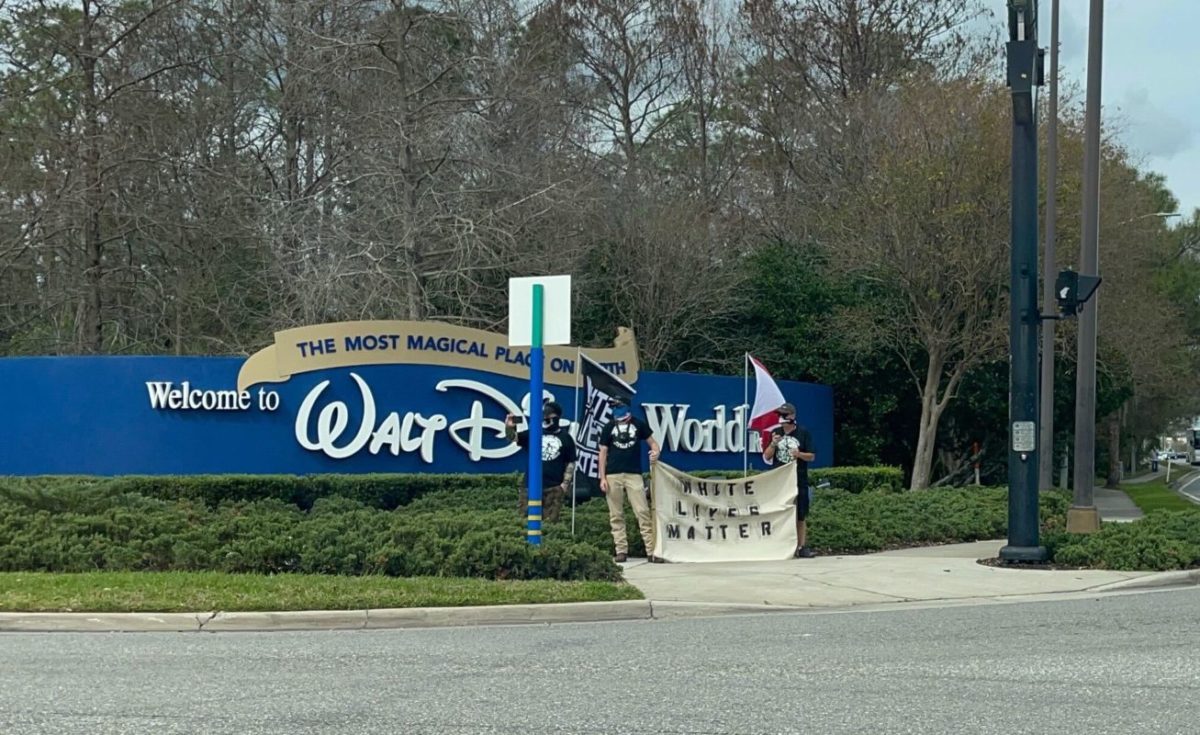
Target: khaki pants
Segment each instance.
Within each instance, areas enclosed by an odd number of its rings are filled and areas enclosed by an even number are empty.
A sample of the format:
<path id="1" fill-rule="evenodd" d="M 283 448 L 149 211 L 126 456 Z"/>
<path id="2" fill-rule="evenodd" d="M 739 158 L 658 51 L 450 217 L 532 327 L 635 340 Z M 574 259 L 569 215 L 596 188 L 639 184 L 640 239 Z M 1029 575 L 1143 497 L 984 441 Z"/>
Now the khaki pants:
<path id="1" fill-rule="evenodd" d="M 627 494 L 636 517 L 646 548 L 647 556 L 653 555 L 654 537 L 654 528 L 649 507 L 644 490 L 643 479 L 641 474 L 607 474 L 608 489 L 606 495 L 609 511 L 611 529 L 617 554 L 628 554 L 628 545 L 624 509 L 624 499 Z"/>

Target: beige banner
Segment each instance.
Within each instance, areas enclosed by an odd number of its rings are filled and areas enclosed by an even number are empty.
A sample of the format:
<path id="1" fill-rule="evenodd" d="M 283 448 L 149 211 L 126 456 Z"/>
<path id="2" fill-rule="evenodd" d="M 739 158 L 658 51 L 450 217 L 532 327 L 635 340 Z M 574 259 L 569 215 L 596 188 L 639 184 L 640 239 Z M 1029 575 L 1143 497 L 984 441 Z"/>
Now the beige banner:
<path id="1" fill-rule="evenodd" d="M 797 543 L 796 515 L 794 502 L 798 492 L 796 462 L 746 478 L 701 478 L 689 475 L 660 461 L 653 466 L 651 480 L 654 509 L 655 543 L 654 555 L 673 562 L 714 562 L 779 560 L 791 558 Z"/>
<path id="2" fill-rule="evenodd" d="M 237 383 L 239 392 L 259 383 L 286 382 L 292 375 L 325 369 L 366 365 L 403 364 L 453 366 L 520 378 L 529 377 L 530 348 L 508 347 L 507 336 L 439 322 L 387 321 L 342 322 L 293 328 L 275 333 L 275 343 L 250 356 L 240 368 Z M 633 332 L 620 327 L 612 348 L 584 349 L 587 356 L 630 384 L 636 383 L 639 367 L 636 345 Z M 549 385 L 576 386 L 577 348 L 569 346 L 544 347 L 545 357 L 544 381 Z"/>

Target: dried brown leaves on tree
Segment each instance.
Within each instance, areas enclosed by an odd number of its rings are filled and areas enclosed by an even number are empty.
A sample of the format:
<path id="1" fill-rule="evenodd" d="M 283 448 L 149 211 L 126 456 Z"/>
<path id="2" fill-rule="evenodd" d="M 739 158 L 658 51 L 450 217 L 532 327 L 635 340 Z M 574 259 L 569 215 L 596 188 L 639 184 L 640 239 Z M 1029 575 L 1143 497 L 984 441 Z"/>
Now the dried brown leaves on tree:
<path id="1" fill-rule="evenodd" d="M 912 487 L 928 486 L 939 421 L 968 370 L 997 355 L 1007 333 L 1008 200 L 997 196 L 996 182 L 1007 179 L 1009 122 L 1003 91 L 981 83 L 931 81 L 907 85 L 876 97 L 872 130 L 858 154 L 870 162 L 867 175 L 840 198 L 841 206 L 829 215 L 825 238 L 836 267 L 860 277 L 878 296 L 844 318 L 844 327 L 872 349 L 883 346 L 899 356 L 912 375 L 922 403 Z"/>
<path id="2" fill-rule="evenodd" d="M 577 335 L 584 344 L 608 343 L 619 325 L 635 330 L 648 368 L 718 368 L 746 347 L 741 314 L 748 260 L 766 243 L 811 248 L 863 288 L 876 308 L 842 316 L 848 335 L 904 358 L 923 403 L 914 486 L 928 481 L 939 419 L 967 371 L 1003 344 L 1004 283 L 1007 277 L 1008 117 L 995 39 L 979 36 L 984 4 L 973 0 L 270 0 L 142 3 L 128 0 L 5 0 L 0 12 L 0 353 L 225 353 L 257 350 L 276 329 L 313 322 L 370 318 L 438 319 L 502 330 L 509 276 L 567 272 L 577 277 Z M 1157 334 L 1145 325 L 1178 318 L 1179 305 L 1154 295 L 1163 222 L 1139 218 L 1166 206 L 1114 143 L 1106 147 L 1101 261 L 1107 275 L 1101 298 L 1102 345 L 1144 396 L 1164 396 L 1180 370 L 1181 335 Z M 1071 253 L 1078 243 L 1078 113 L 1067 109 L 1063 126 L 1059 253 Z"/>

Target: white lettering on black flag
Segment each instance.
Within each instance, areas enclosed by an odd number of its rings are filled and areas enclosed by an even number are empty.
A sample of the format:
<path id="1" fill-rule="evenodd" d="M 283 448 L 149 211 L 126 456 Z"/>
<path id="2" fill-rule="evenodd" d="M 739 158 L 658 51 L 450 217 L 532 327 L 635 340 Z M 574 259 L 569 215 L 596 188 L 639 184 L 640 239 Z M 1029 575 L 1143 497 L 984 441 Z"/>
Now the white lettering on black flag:
<path id="1" fill-rule="evenodd" d="M 582 412 L 576 423 L 577 467 L 580 482 L 592 489 L 599 489 L 599 468 L 598 457 L 600 442 L 600 433 L 610 420 L 612 399 L 619 399 L 630 405 L 636 391 L 626 383 L 586 356 L 581 354 L 580 369 L 584 379 L 585 401 Z"/>
<path id="2" fill-rule="evenodd" d="M 755 476 L 731 479 L 700 478 L 688 475 L 660 461 L 653 468 L 652 481 L 656 530 L 655 555 L 672 562 L 707 562 L 780 560 L 790 558 L 796 549 L 795 506 L 798 482 L 794 462 Z"/>

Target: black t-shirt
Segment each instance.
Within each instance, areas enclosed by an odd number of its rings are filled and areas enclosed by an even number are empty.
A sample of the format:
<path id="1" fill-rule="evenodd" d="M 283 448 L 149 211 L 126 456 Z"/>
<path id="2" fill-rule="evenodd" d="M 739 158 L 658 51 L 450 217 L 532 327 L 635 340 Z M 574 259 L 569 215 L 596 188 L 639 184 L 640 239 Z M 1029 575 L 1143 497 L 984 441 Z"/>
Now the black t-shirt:
<path id="1" fill-rule="evenodd" d="M 652 436 L 652 431 L 646 423 L 634 416 L 630 422 L 611 421 L 602 431 L 600 443 L 607 448 L 606 474 L 642 474 L 642 453 L 640 442 Z"/>
<path id="2" fill-rule="evenodd" d="M 576 444 L 565 427 L 559 426 L 552 429 L 543 429 L 541 454 L 542 458 L 542 489 L 561 485 L 564 480 L 566 465 L 576 461 Z M 529 447 L 529 431 L 522 431 L 517 434 L 516 443 L 522 447 Z"/>
<path id="3" fill-rule="evenodd" d="M 783 465 L 793 462 L 797 462 L 797 475 L 799 487 L 804 488 L 808 486 L 808 461 L 792 458 L 791 450 L 799 450 L 806 453 L 813 453 L 813 441 L 810 433 L 804 426 L 796 425 L 795 430 L 789 434 L 778 428 L 771 433 L 783 435 L 775 451 L 774 460 L 776 464 Z"/>

